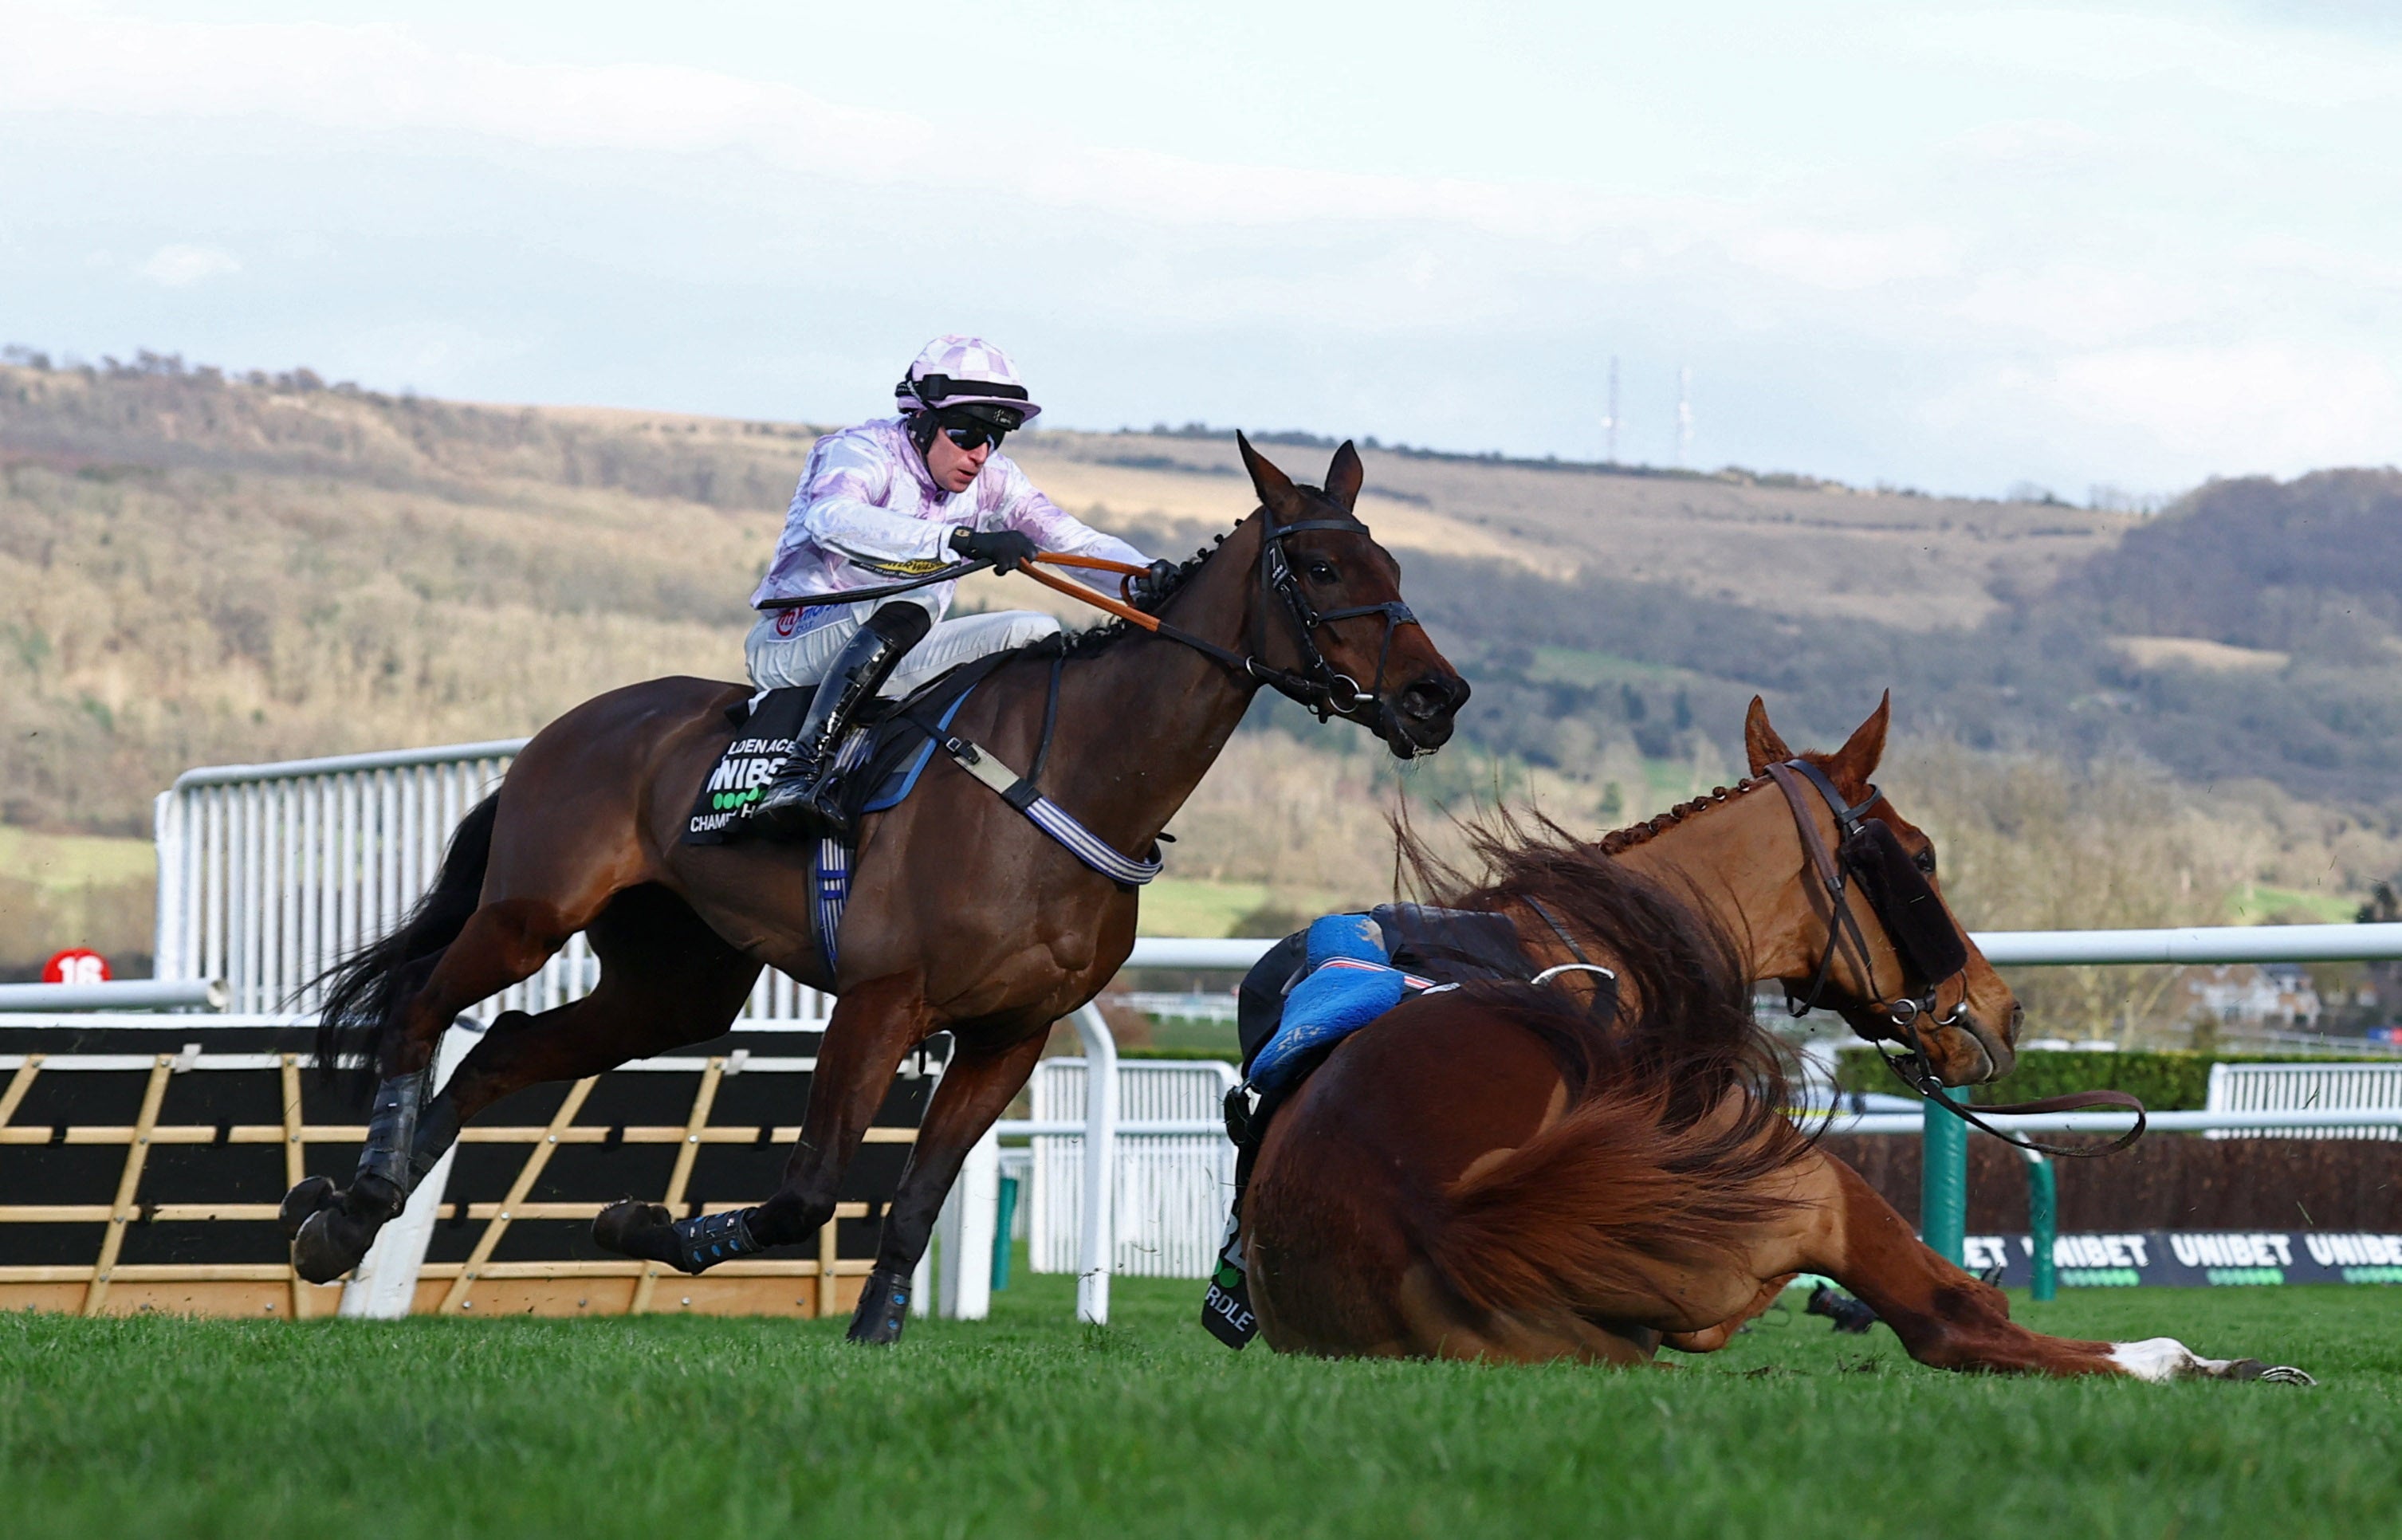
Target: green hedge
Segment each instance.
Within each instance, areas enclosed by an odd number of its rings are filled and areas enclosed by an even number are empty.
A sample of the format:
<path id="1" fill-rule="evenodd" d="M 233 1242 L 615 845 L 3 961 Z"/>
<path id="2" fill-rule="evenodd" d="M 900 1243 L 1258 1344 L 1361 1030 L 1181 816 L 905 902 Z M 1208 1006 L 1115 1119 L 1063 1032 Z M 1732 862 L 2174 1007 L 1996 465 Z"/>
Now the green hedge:
<path id="1" fill-rule="evenodd" d="M 2205 1105 L 2211 1066 L 2216 1064 L 2299 1062 L 2314 1056 L 2297 1054 L 2208 1054 L 2185 1052 L 2123 1052 L 2032 1051 L 2020 1053 L 2016 1069 L 2006 1080 L 1974 1088 L 1974 1102 L 1988 1105 L 2037 1099 L 2076 1091 L 2102 1088 L 2128 1092 L 2155 1110 L 2202 1109 Z M 1874 1049 L 1851 1046 L 1838 1051 L 1838 1084 L 1845 1091 L 1907 1093 L 1900 1082 L 1876 1060 Z"/>

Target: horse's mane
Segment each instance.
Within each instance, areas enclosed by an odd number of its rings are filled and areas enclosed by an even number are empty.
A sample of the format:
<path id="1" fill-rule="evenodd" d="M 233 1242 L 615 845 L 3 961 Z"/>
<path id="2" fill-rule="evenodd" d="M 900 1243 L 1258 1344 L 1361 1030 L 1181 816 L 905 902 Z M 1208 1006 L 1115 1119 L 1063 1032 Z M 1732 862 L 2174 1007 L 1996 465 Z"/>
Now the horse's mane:
<path id="1" fill-rule="evenodd" d="M 1605 941 L 1628 1010 L 1596 1012 L 1583 989 L 1504 982 L 1465 986 L 1459 1008 L 1527 1032 L 1548 1050 L 1567 1086 L 1568 1105 L 1560 1118 L 1498 1163 L 1463 1179 L 1445 1196 L 1443 1222 L 1424 1238 L 1455 1288 L 1487 1310 L 1553 1302 L 1567 1308 L 1628 1278 L 1628 1257 L 1677 1259 L 1736 1250 L 1745 1232 L 1788 1206 L 1770 1180 L 1807 1151 L 1811 1142 L 1786 1119 L 1790 1092 L 1777 1043 L 1751 1016 L 1749 979 L 1733 939 L 1695 902 L 1632 872 L 1544 817 L 1504 810 L 1465 826 L 1475 879 L 1432 857 L 1403 829 L 1402 859 L 1429 895 L 1453 907 L 1495 910 L 1533 899 L 1572 930 Z"/>
<path id="2" fill-rule="evenodd" d="M 1605 833 L 1594 846 L 1603 856 L 1613 856 L 1665 832 L 1691 816 L 1772 783 L 1767 777 L 1746 777 L 1731 786 L 1719 786 L 1706 794 L 1675 805 L 1653 818 Z"/>
<path id="3" fill-rule="evenodd" d="M 1615 956 L 1621 993 L 1633 996 L 1635 1009 L 1603 1021 L 1580 1003 L 1584 992 L 1512 983 L 1478 987 L 1486 999 L 1544 1039 L 1568 1079 L 1572 1101 L 1611 1083 L 1657 1081 L 1668 1089 L 1672 1121 L 1691 1121 L 1739 1087 L 1774 1116 L 1788 1103 L 1778 1044 L 1750 1014 L 1751 983 L 1735 940 L 1697 903 L 1617 863 L 1604 843 L 1581 841 L 1546 816 L 1503 808 L 1461 825 L 1474 876 L 1431 854 L 1406 827 L 1400 831 L 1401 860 L 1419 889 L 1444 907 L 1493 911 L 1533 900 L 1573 933 L 1600 939 Z M 1720 799 L 1704 798 L 1683 805 L 1680 817 Z"/>

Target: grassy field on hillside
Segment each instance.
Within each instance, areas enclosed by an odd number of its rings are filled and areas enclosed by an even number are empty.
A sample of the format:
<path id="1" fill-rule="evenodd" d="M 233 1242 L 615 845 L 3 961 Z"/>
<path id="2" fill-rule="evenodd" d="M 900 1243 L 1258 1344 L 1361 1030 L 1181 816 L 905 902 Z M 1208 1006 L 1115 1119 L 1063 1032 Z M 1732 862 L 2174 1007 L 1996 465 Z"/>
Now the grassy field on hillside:
<path id="1" fill-rule="evenodd" d="M 2309 1366 L 2322 1387 L 2025 1382 L 1943 1375 L 1910 1365 L 1890 1335 L 1836 1339 L 1815 1318 L 1769 1319 L 1725 1353 L 1669 1372 L 1330 1362 L 1224 1353 L 1196 1328 L 1194 1284 L 1119 1280 L 1113 1325 L 1087 1330 L 1069 1321 L 1069 1280 L 1021 1277 L 987 1324 L 920 1323 L 889 1354 L 847 1348 L 837 1324 L 697 1320 L 269 1324 L 12 1315 L 0 1322 L 0 1447 L 12 1533 L 49 1536 L 198 1535 L 1103 1534 L 2180 1535 L 2389 1533 L 2402 1505 L 2402 1468 L 2391 1457 L 2402 1365 L 2392 1295 L 2367 1288 L 2085 1294 L 2020 1313 L 2055 1331 L 2125 1338 L 2172 1331 L 2208 1352 L 2257 1354 Z"/>

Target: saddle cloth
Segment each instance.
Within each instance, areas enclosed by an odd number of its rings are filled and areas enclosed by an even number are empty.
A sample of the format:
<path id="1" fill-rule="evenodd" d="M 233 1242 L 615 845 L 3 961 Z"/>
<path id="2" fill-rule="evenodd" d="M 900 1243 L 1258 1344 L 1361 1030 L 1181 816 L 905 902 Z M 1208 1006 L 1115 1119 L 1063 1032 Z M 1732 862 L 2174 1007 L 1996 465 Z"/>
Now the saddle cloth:
<path id="1" fill-rule="evenodd" d="M 846 735 L 835 759 L 836 791 L 854 817 L 890 809 L 907 798 L 933 752 L 934 741 L 903 715 L 906 711 L 948 725 L 969 694 L 1008 654 L 975 661 L 935 679 L 904 702 L 874 701 Z M 684 844 L 715 846 L 740 835 L 739 825 L 786 763 L 817 687 L 774 688 L 754 698 L 734 721 L 732 737 L 706 777 L 688 817 Z"/>

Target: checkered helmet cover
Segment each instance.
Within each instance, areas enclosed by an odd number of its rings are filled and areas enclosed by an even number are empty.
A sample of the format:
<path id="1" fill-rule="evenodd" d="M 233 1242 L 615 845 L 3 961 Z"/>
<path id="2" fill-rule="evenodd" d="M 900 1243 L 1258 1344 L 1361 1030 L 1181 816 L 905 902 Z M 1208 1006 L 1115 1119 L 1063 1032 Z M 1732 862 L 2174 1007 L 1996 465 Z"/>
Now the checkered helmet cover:
<path id="1" fill-rule="evenodd" d="M 1033 419 L 1042 409 L 1034 403 L 1006 352 L 978 337 L 949 333 L 930 342 L 911 364 L 895 391 L 896 399 L 904 413 L 932 407 L 950 408 L 975 406 L 998 407 L 1016 414 L 1021 421 Z"/>

